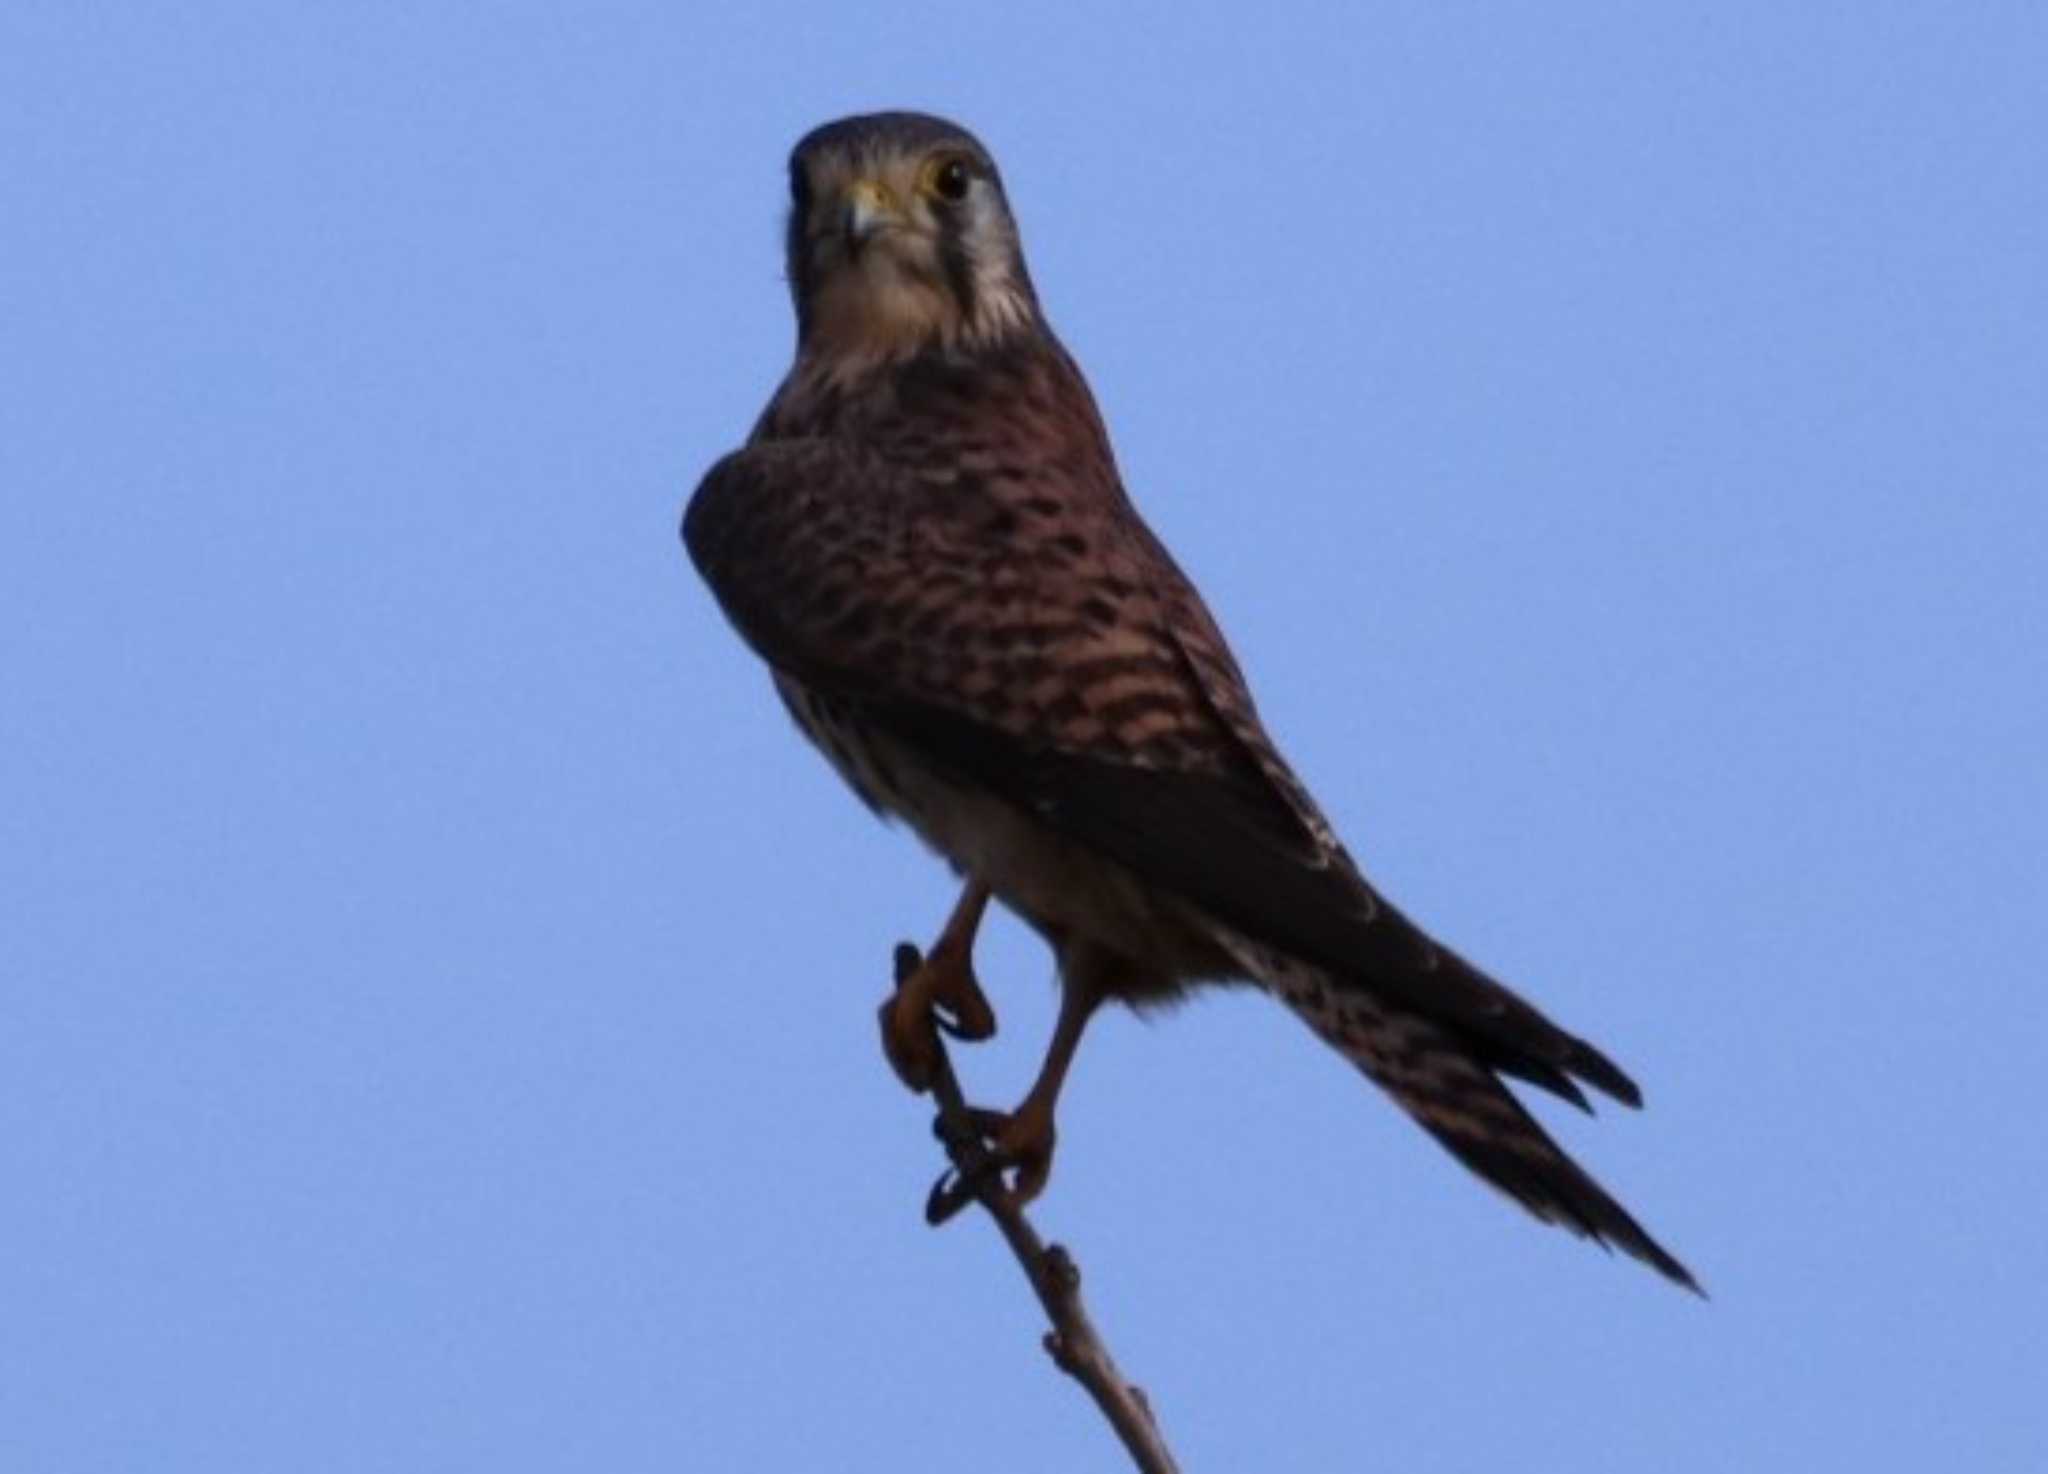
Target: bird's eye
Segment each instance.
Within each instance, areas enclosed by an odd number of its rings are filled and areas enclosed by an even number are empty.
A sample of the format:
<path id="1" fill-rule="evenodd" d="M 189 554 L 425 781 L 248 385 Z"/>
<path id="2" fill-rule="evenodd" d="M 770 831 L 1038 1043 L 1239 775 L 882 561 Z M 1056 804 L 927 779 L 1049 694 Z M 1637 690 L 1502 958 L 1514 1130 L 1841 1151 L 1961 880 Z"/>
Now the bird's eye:
<path id="1" fill-rule="evenodd" d="M 929 192 L 949 203 L 957 203 L 966 197 L 972 182 L 972 173 L 966 160 L 956 156 L 938 159 L 926 169 L 926 185 Z"/>

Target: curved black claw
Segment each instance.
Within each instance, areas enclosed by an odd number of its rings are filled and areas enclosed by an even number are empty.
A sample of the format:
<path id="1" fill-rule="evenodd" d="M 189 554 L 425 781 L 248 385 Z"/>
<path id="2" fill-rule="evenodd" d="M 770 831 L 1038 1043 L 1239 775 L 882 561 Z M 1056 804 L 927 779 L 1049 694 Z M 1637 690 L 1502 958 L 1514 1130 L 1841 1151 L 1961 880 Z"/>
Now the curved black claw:
<path id="1" fill-rule="evenodd" d="M 938 1029 L 952 1039 L 964 1042 L 979 1042 L 990 1036 L 991 1030 L 978 1024 L 964 1022 L 957 1018 L 946 1003 L 935 1001 L 930 1011 L 930 1017 Z"/>
<path id="2" fill-rule="evenodd" d="M 994 1181 L 999 1192 L 1010 1194 L 1011 1190 L 1004 1181 L 1005 1174 L 1025 1165 L 1007 1154 L 990 1153 L 974 1169 L 966 1170 L 949 1166 L 934 1183 L 927 1197 L 925 1216 L 929 1227 L 941 1226 L 978 1198 L 985 1184 Z"/>
<path id="3" fill-rule="evenodd" d="M 927 1197 L 925 1215 L 928 1226 L 942 1226 L 978 1197 L 984 1186 L 992 1181 L 999 1191 L 1007 1192 L 1006 1173 L 1026 1165 L 1007 1152 L 990 1148 L 974 1117 L 985 1113 L 970 1111 L 966 1121 L 944 1111 L 934 1118 L 933 1133 L 945 1146 L 953 1162 L 934 1183 Z M 959 1161 L 966 1154 L 969 1165 L 963 1168 Z"/>
<path id="4" fill-rule="evenodd" d="M 977 1196 L 975 1185 L 955 1169 L 948 1167 L 935 1181 L 928 1195 L 924 1213 L 928 1226 L 939 1227 L 952 1219 Z"/>

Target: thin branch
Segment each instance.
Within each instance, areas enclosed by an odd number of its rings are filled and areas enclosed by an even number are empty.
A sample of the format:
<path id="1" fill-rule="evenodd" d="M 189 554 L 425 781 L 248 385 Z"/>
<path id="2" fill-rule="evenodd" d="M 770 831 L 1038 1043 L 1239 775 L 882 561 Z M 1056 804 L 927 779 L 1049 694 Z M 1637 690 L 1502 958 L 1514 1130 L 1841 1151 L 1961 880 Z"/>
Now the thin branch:
<path id="1" fill-rule="evenodd" d="M 944 1222 L 969 1200 L 978 1202 L 995 1221 L 1052 1323 L 1043 1343 L 1055 1364 L 1087 1390 L 1143 1474 L 1177 1474 L 1178 1469 L 1142 1389 L 1125 1378 L 1092 1324 L 1080 1297 L 1081 1270 L 1062 1245 L 1047 1246 L 1004 1188 L 1000 1163 L 974 1125 L 942 1040 L 935 1039 L 937 1050 L 932 1091 L 940 1112 L 935 1128 L 954 1169 L 935 1185 L 925 1211 L 932 1224 Z M 895 976 L 899 987 L 921 963 L 917 948 L 900 943 L 895 952 Z"/>

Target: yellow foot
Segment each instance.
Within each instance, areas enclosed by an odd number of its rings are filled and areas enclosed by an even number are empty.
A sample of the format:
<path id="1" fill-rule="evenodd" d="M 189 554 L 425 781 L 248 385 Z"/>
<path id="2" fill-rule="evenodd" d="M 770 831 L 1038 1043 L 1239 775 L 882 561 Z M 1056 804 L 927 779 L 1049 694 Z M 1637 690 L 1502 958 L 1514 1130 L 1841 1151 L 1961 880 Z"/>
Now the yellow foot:
<path id="1" fill-rule="evenodd" d="M 1013 1113 L 971 1107 L 968 1114 L 976 1130 L 986 1138 L 999 1172 L 1016 1174 L 1005 1185 L 1006 1196 L 1019 1208 L 1028 1204 L 1042 1193 L 1048 1181 L 1057 1138 L 1052 1111 L 1035 1098 L 1029 1098 Z"/>
<path id="2" fill-rule="evenodd" d="M 930 956 L 920 959 L 913 947 L 898 947 L 896 991 L 880 1005 L 879 1018 L 884 1054 L 897 1074 L 911 1090 L 921 1093 L 930 1089 L 937 1065 L 935 1025 L 960 1040 L 977 1041 L 991 1037 L 996 1031 L 996 1018 L 974 975 L 969 947 L 943 938 Z"/>
<path id="3" fill-rule="evenodd" d="M 1048 1181 L 1055 1140 L 1051 1108 L 1029 1097 L 1014 1113 L 969 1107 L 959 1128 L 979 1138 L 984 1149 L 970 1174 L 952 1170 L 941 1176 L 928 1197 L 925 1211 L 927 1222 L 936 1227 L 946 1222 L 991 1186 L 1012 1207 L 1021 1209 L 1042 1193 Z M 949 1118 L 943 1115 L 934 1126 L 957 1165 L 961 1157 Z"/>

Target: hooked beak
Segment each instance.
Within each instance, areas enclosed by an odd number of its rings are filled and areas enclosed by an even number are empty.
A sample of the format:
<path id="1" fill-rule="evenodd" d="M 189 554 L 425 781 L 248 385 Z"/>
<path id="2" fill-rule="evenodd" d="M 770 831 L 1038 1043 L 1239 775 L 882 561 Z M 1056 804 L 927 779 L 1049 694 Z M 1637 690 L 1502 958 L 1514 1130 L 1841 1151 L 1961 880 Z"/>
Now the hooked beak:
<path id="1" fill-rule="evenodd" d="M 872 180 L 861 180 L 853 184 L 846 192 L 842 206 L 842 231 L 852 254 L 858 256 L 867 242 L 884 229 L 900 223 L 900 216 L 891 197 L 882 185 Z"/>

